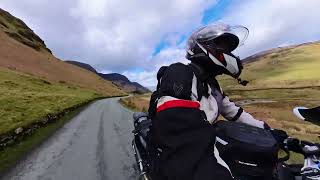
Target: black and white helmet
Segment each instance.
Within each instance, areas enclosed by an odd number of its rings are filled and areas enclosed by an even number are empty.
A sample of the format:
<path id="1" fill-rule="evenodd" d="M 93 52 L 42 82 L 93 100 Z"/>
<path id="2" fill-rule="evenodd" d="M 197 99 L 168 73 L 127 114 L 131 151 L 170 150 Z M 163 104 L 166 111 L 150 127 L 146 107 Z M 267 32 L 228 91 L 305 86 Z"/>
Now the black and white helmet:
<path id="1" fill-rule="evenodd" d="M 242 26 L 232 26 L 224 24 L 212 24 L 201 28 L 193 33 L 188 40 L 186 49 L 187 53 L 186 57 L 193 62 L 200 64 L 202 64 L 207 68 L 212 71 L 217 71 L 217 70 L 221 73 L 227 74 L 237 79 L 238 79 L 240 75 L 243 68 L 240 59 L 236 56 L 231 53 L 234 50 L 239 46 L 243 44 L 247 37 L 249 32 L 247 28 Z"/>

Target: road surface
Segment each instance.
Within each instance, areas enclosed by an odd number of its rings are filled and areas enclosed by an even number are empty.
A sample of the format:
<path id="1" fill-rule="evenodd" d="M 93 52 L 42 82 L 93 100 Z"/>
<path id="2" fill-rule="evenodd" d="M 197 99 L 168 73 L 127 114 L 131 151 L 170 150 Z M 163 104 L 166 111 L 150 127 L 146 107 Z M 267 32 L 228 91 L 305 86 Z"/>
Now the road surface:
<path id="1" fill-rule="evenodd" d="M 99 100 L 92 104 L 64 126 L 45 142 L 31 153 L 21 162 L 1 179 L 10 180 L 89 180 L 124 180 L 137 179 L 137 171 L 135 167 L 135 162 L 131 146 L 131 132 L 133 128 L 132 122 L 132 113 L 118 104 L 118 98 Z"/>

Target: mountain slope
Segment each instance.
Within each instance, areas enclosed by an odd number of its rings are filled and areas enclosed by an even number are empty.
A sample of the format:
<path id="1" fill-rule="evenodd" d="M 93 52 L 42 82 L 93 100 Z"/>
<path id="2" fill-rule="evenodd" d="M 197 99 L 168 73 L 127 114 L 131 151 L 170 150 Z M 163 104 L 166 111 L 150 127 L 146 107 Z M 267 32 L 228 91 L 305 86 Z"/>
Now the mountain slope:
<path id="1" fill-rule="evenodd" d="M 42 121 L 49 114 L 54 114 L 59 113 L 66 109 L 82 103 L 87 102 L 96 98 L 127 95 L 111 82 L 103 79 L 94 73 L 60 60 L 53 56 L 40 37 L 35 34 L 27 25 L 17 18 L 14 17 L 5 11 L 0 10 L 0 92 L 0 141 L 2 134 L 9 133 L 20 127 L 25 127 L 35 122 Z"/>
<path id="2" fill-rule="evenodd" d="M 76 61 L 72 61 L 68 60 L 69 61 L 65 61 L 63 62 L 67 62 L 67 63 L 75 65 L 87 70 L 97 74 L 97 72 L 91 65 L 84 63 Z"/>
<path id="3" fill-rule="evenodd" d="M 75 85 L 81 87 L 94 90 L 100 93 L 108 96 L 125 94 L 110 82 L 108 82 L 102 79 L 94 73 L 89 72 L 83 69 L 64 62 L 58 59 L 51 54 L 49 49 L 45 45 L 43 41 L 29 28 L 20 20 L 12 16 L 5 11 L 1 10 L 0 13 L 0 52 L 0 67 L 4 67 L 55 82 L 63 82 L 67 84 Z M 17 34 L 13 36 L 7 33 Z M 20 32 L 28 32 L 24 34 Z"/>
<path id="4" fill-rule="evenodd" d="M 13 16 L 11 14 L 0 8 L 0 29 L 12 38 L 20 42 L 25 45 L 30 47 L 38 51 L 42 51 L 46 52 L 51 53 L 51 50 L 47 48 L 43 40 L 37 35 L 21 20 L 20 19 Z"/>
<path id="5" fill-rule="evenodd" d="M 0 112 L 1 116 L 0 121 L 0 141 L 1 139 L 1 135 L 12 131 L 19 127 L 23 127 L 24 128 L 36 121 L 47 116 L 47 114 L 54 114 L 63 111 L 64 109 L 72 107 L 83 102 L 89 101 L 95 98 L 101 97 L 101 94 L 99 94 L 93 90 L 81 88 L 63 83 L 55 82 L 51 82 L 15 71 L 3 68 L 0 68 Z"/>
<path id="6" fill-rule="evenodd" d="M 91 65 L 84 63 L 76 61 L 64 61 L 66 62 L 75 65 L 92 72 L 97 74 L 101 77 L 106 80 L 111 81 L 120 88 L 125 91 L 129 93 L 135 93 L 142 94 L 150 92 L 150 90 L 144 87 L 138 83 L 136 82 L 131 82 L 126 76 L 116 73 L 105 74 L 103 73 L 98 73 Z"/>
<path id="7" fill-rule="evenodd" d="M 132 84 L 138 88 L 142 89 L 147 92 L 151 92 L 149 89 L 143 86 L 137 82 L 132 82 Z"/>
<path id="8" fill-rule="evenodd" d="M 243 73 L 241 78 L 251 81 L 245 89 L 256 88 L 291 88 L 315 86 L 320 86 L 320 41 L 316 42 L 308 43 L 269 50 L 249 57 L 244 60 L 245 63 Z M 224 86 L 231 89 L 238 88 L 243 89 L 244 87 L 237 85 L 236 81 L 231 78 L 225 76 L 221 78 Z"/>
<path id="9" fill-rule="evenodd" d="M 138 83 L 136 82 L 131 82 L 126 76 L 116 73 L 106 74 L 98 73 L 101 77 L 105 79 L 113 82 L 122 89 L 127 92 L 138 93 L 138 94 L 142 94 L 146 93 L 151 92 L 150 90 L 144 87 Z"/>
<path id="10" fill-rule="evenodd" d="M 130 82 L 128 78 L 126 76 L 116 73 L 104 74 L 100 73 L 100 77 L 101 76 L 105 79 L 107 79 L 111 81 L 119 81 L 126 82 Z"/>
<path id="11" fill-rule="evenodd" d="M 83 69 L 64 62 L 47 53 L 38 52 L 31 48 L 22 44 L 11 38 L 1 31 L 0 32 L 0 67 L 3 67 L 18 71 L 46 79 L 50 81 L 60 82 L 64 82 L 68 84 L 76 85 L 84 88 L 93 89 L 103 94 L 110 95 L 117 95 L 124 94 L 110 82 L 105 81 L 95 74 Z"/>

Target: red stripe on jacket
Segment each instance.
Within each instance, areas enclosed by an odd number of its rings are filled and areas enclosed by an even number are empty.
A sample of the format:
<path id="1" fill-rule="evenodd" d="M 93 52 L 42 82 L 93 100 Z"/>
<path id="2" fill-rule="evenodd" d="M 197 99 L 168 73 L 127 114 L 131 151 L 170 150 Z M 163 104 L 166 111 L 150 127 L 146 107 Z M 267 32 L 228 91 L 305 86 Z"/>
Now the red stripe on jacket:
<path id="1" fill-rule="evenodd" d="M 157 108 L 157 112 L 163 111 L 164 110 L 172 108 L 196 108 L 196 109 L 200 108 L 200 103 L 198 102 L 187 100 L 170 100 L 172 101 L 168 101 L 164 103 Z"/>

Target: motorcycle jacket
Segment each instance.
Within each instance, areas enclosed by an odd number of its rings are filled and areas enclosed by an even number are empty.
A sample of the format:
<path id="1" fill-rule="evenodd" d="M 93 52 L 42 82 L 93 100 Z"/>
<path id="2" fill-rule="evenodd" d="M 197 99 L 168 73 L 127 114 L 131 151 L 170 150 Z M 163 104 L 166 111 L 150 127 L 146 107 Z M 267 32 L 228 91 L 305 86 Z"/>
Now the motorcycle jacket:
<path id="1" fill-rule="evenodd" d="M 181 63 L 176 63 L 166 67 L 162 67 L 159 71 L 157 76 L 158 80 L 157 91 L 154 92 L 151 99 L 149 113 L 152 116 L 161 111 L 171 108 L 176 108 L 175 115 L 180 113 L 176 107 L 187 108 L 198 108 L 201 112 L 204 120 L 212 124 L 218 119 L 219 115 L 222 115 L 226 120 L 235 121 L 261 128 L 264 128 L 264 122 L 256 119 L 239 107 L 224 94 L 216 79 L 203 71 L 200 66 L 193 64 L 186 65 Z"/>

